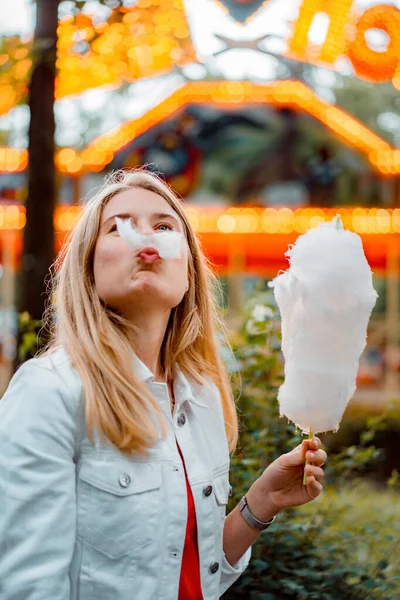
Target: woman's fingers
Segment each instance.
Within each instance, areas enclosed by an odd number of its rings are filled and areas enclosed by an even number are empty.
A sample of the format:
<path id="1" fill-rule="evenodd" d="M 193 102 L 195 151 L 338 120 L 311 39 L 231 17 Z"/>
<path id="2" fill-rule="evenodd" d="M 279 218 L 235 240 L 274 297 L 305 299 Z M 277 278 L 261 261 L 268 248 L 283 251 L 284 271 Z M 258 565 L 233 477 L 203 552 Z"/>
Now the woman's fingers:
<path id="1" fill-rule="evenodd" d="M 324 471 L 320 467 L 309 464 L 305 466 L 305 471 L 308 477 L 309 476 L 313 476 L 317 481 L 321 481 L 324 476 Z"/>
<path id="2" fill-rule="evenodd" d="M 323 489 L 322 485 L 321 485 L 312 475 L 307 477 L 307 487 L 308 493 L 312 499 L 314 499 L 319 496 Z"/>
<path id="3" fill-rule="evenodd" d="M 318 437 L 314 436 L 310 441 L 309 439 L 309 448 L 312 450 L 318 450 L 322 447 L 322 443 L 321 441 Z"/>
<path id="4" fill-rule="evenodd" d="M 327 459 L 327 455 L 325 451 L 321 449 L 314 452 L 312 451 L 307 451 L 306 456 L 306 457 L 310 462 L 312 464 L 318 466 L 320 466 L 324 465 Z"/>

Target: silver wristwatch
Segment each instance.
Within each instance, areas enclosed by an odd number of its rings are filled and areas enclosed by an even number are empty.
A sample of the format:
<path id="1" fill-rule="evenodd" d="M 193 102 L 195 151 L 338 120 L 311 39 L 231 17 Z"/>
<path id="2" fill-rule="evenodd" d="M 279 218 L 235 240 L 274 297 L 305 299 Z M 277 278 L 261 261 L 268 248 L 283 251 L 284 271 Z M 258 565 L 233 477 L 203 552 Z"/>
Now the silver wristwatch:
<path id="1" fill-rule="evenodd" d="M 273 523 L 277 516 L 274 516 L 270 521 L 266 522 L 261 521 L 256 518 L 251 511 L 247 503 L 246 496 L 243 496 L 238 505 L 239 510 L 246 521 L 250 526 L 260 531 L 262 531 L 266 529 Z"/>

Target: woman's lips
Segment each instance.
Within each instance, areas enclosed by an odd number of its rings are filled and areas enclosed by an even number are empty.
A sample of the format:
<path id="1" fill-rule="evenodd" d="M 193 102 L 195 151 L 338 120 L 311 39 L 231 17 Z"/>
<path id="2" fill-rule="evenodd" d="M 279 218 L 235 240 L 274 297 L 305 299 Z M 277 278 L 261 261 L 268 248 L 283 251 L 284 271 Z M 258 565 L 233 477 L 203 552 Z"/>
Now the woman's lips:
<path id="1" fill-rule="evenodd" d="M 160 258 L 159 255 L 158 251 L 154 248 L 149 247 L 145 247 L 139 254 L 139 257 L 142 261 L 150 263 L 152 263 L 156 261 Z"/>

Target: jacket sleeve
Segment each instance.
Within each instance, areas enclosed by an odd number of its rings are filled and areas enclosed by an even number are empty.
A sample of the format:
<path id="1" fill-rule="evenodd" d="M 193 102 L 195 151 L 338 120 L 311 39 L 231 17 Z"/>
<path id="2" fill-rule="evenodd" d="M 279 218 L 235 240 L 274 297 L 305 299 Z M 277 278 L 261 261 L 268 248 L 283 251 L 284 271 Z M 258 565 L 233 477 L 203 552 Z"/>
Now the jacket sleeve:
<path id="1" fill-rule="evenodd" d="M 219 590 L 219 597 L 221 597 L 225 592 L 240 576 L 244 572 L 248 565 L 252 554 L 252 547 L 250 546 L 234 566 L 230 564 L 227 559 L 224 552 L 223 553 L 221 568 L 221 574 Z M 214 393 L 214 397 L 216 400 L 216 404 L 218 408 L 218 412 L 223 428 L 224 426 L 224 419 L 220 394 L 216 385 L 208 379 L 208 383 Z M 228 448 L 227 451 L 229 453 Z"/>
<path id="2" fill-rule="evenodd" d="M 74 464 L 76 411 L 74 396 L 56 372 L 37 364 L 38 359 L 31 359 L 22 365 L 14 375 L 0 403 L 0 599 L 5 600 L 70 600 L 69 569 L 73 554 L 76 531 L 75 468 Z"/>
<path id="3" fill-rule="evenodd" d="M 225 592 L 240 576 L 244 572 L 248 565 L 251 557 L 252 548 L 251 545 L 233 567 L 228 561 L 224 552 L 221 568 L 221 575 L 219 593 L 220 598 Z"/>

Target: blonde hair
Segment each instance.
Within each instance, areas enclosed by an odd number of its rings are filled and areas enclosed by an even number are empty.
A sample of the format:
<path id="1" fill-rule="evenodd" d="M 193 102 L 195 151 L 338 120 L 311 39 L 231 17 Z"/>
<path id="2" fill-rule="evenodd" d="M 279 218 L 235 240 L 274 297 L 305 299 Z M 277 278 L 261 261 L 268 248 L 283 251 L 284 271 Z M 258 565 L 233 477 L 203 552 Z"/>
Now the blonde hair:
<path id="1" fill-rule="evenodd" d="M 51 333 L 50 341 L 42 354 L 50 353 L 60 347 L 65 349 L 82 380 L 85 399 L 85 414 L 89 437 L 93 444 L 93 428 L 124 453 L 146 454 L 157 441 L 159 434 L 153 417 L 155 413 L 165 438 L 167 431 L 163 412 L 150 390 L 133 372 L 132 339 L 133 324 L 102 302 L 95 287 L 93 271 L 93 256 L 104 207 L 113 196 L 126 189 L 142 188 L 152 191 L 164 198 L 180 217 L 189 249 L 188 270 L 189 288 L 179 305 L 172 309 L 161 351 L 161 361 L 168 381 L 173 374 L 173 365 L 178 365 L 185 375 L 203 386 L 207 376 L 216 385 L 220 393 L 229 449 L 233 453 L 238 439 L 238 416 L 229 376 L 220 357 L 219 344 L 223 342 L 229 346 L 226 328 L 219 314 L 219 283 L 202 251 L 198 240 L 185 214 L 183 205 L 166 183 L 157 176 L 143 169 L 117 171 L 110 174 L 97 194 L 85 205 L 77 223 L 69 233 L 52 269 L 52 298 L 44 316 Z"/>

